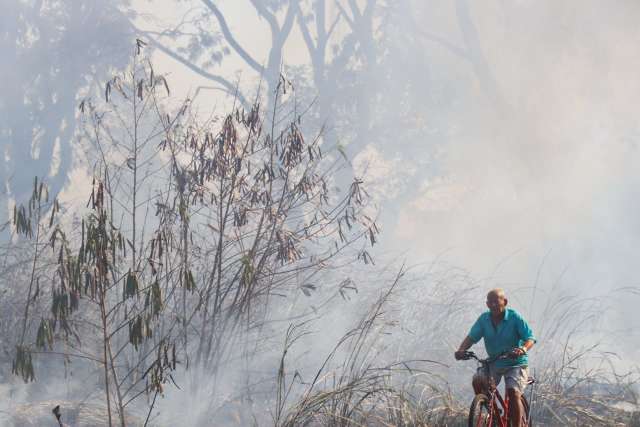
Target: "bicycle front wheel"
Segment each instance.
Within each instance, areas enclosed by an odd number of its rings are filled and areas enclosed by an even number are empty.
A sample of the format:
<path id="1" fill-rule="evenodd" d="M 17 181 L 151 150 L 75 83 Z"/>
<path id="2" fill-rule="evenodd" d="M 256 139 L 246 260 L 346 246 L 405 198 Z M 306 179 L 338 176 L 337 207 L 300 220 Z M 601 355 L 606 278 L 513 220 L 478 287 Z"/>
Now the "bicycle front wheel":
<path id="1" fill-rule="evenodd" d="M 524 395 L 521 395 L 521 399 L 523 411 L 523 417 L 522 424 L 526 427 L 532 427 L 533 423 L 533 421 L 529 419 L 529 414 L 530 408 L 528 400 L 526 399 Z M 511 422 L 509 421 L 507 425 L 511 427 Z"/>
<path id="2" fill-rule="evenodd" d="M 493 427 L 494 423 L 491 416 L 488 396 L 481 394 L 477 394 L 473 400 L 469 411 L 468 426 L 471 427 Z"/>
<path id="3" fill-rule="evenodd" d="M 525 422 L 524 425 L 528 427 L 532 427 L 533 423 L 532 418 L 531 420 L 529 416 L 530 414 L 530 406 L 528 401 L 523 394 L 521 397 L 524 413 Z"/>

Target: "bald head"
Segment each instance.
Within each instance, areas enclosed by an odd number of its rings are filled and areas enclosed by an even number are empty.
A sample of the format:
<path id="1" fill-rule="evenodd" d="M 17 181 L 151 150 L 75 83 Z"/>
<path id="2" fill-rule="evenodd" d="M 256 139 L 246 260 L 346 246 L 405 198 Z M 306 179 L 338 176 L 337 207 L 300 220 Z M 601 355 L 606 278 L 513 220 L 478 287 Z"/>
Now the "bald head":
<path id="1" fill-rule="evenodd" d="M 487 294 L 487 300 L 491 299 L 492 298 L 501 298 L 499 297 L 505 298 L 505 293 L 503 289 L 501 288 L 492 288 Z"/>
<path id="2" fill-rule="evenodd" d="M 508 302 L 503 289 L 499 288 L 494 288 L 487 293 L 487 297 L 486 304 L 491 312 L 492 316 L 496 317 L 500 317 L 504 314 Z"/>

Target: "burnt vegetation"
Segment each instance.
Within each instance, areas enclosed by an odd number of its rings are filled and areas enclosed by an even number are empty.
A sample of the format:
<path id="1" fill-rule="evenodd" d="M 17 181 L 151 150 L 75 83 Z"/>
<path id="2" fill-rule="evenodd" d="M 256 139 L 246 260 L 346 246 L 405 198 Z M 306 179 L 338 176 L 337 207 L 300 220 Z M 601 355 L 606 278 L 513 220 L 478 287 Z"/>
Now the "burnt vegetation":
<path id="1" fill-rule="evenodd" d="M 47 374 L 35 365 L 48 354 L 89 361 L 102 370 L 102 383 L 109 424 L 127 425 L 127 408 L 142 396 L 161 394 L 179 365 L 216 376 L 244 334 L 261 328 L 288 298 L 319 292 L 320 286 L 344 297 L 354 286 L 334 273 L 334 266 L 349 259 L 373 262 L 366 248 L 375 243 L 378 230 L 373 219 L 364 213 L 368 197 L 360 180 L 354 180 L 343 192 L 331 191 L 331 176 L 340 166 L 340 161 L 323 153 L 322 134 L 306 137 L 301 129 L 303 117 L 285 109 L 292 104 L 281 100 L 294 89 L 283 77 L 275 92 L 275 104 L 266 110 L 257 100 L 249 110 L 237 106 L 226 116 L 200 120 L 191 114 L 188 100 L 172 115 L 163 108 L 163 99 L 170 95 L 169 83 L 140 55 L 144 42 L 138 41 L 131 67 L 106 82 L 103 100 L 84 99 L 78 107 L 83 126 L 82 141 L 88 145 L 87 159 L 94 167 L 86 205 L 77 212 L 64 212 L 57 199 L 49 197 L 46 184 L 36 179 L 33 193 L 26 206 L 16 205 L 13 221 L 14 240 L 30 254 L 28 293 L 23 297 L 22 329 L 14 350 L 13 372 L 29 382 Z"/>

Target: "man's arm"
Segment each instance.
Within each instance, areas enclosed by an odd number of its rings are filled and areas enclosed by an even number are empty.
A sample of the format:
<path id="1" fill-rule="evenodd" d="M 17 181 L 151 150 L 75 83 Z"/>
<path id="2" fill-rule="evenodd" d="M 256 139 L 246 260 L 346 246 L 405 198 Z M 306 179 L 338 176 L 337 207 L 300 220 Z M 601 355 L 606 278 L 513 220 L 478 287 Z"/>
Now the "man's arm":
<path id="1" fill-rule="evenodd" d="M 454 354 L 456 360 L 460 360 L 462 357 L 465 351 L 469 349 L 472 345 L 479 341 L 484 335 L 480 316 L 471 328 L 468 334 L 460 345 L 458 350 Z"/>
<path id="2" fill-rule="evenodd" d="M 469 336 L 467 336 L 460 345 L 458 350 L 454 353 L 456 360 L 460 360 L 462 357 L 465 351 L 466 351 L 472 346 L 474 342 L 472 340 Z"/>
<path id="3" fill-rule="evenodd" d="M 522 345 L 518 348 L 514 349 L 514 353 L 517 357 L 525 354 L 532 348 L 536 341 L 535 337 L 532 330 L 527 322 L 520 315 L 518 325 L 518 332 L 520 339 L 524 341 Z"/>

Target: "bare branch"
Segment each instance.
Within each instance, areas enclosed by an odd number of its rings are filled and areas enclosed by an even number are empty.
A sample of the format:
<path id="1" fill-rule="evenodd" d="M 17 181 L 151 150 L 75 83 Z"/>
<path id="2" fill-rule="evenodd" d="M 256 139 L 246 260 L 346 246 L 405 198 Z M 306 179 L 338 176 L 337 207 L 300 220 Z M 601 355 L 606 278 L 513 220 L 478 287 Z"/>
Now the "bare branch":
<path id="1" fill-rule="evenodd" d="M 341 14 L 337 14 L 334 20 L 330 26 L 327 32 L 326 37 L 327 41 L 330 38 L 334 31 L 336 27 L 339 22 L 340 18 L 342 15 Z"/>
<path id="2" fill-rule="evenodd" d="M 232 34 L 223 15 L 216 5 L 215 6 L 211 0 L 202 0 L 205 5 L 211 10 L 216 17 L 226 40 L 236 52 L 252 68 L 256 71 L 261 74 L 264 72 L 264 68 L 240 45 Z"/>
<path id="3" fill-rule="evenodd" d="M 349 5 L 353 14 L 354 18 L 354 21 L 356 21 L 360 18 L 362 17 L 362 13 L 361 13 L 356 1 L 357 0 L 349 0 Z"/>
<path id="4" fill-rule="evenodd" d="M 283 44 L 289 35 L 293 25 L 294 19 L 299 9 L 298 4 L 296 0 L 291 0 L 280 32 L 278 38 Z"/>
<path id="5" fill-rule="evenodd" d="M 280 32 L 280 29 L 276 18 L 261 2 L 261 0 L 250 0 L 250 1 L 256 10 L 259 14 L 261 16 L 266 19 L 271 28 L 272 34 L 276 34 Z"/>
<path id="6" fill-rule="evenodd" d="M 337 1 L 335 3 L 339 10 L 340 11 L 339 16 L 341 15 L 344 16 L 345 19 L 351 28 L 355 27 L 354 26 L 354 20 L 350 18 L 348 14 L 342 5 Z"/>
<path id="7" fill-rule="evenodd" d="M 214 82 L 218 83 L 223 86 L 225 92 L 233 96 L 237 96 L 241 103 L 246 107 L 250 105 L 242 94 L 238 91 L 237 86 L 233 84 L 226 79 L 218 75 L 211 73 L 196 65 L 192 62 L 183 57 L 172 50 L 166 47 L 154 39 L 149 39 L 154 46 L 164 53 L 182 64 L 199 75 Z"/>
<path id="8" fill-rule="evenodd" d="M 300 10 L 298 14 L 298 25 L 300 29 L 303 36 L 303 39 L 309 51 L 311 57 L 313 58 L 317 48 L 314 44 L 313 40 L 306 23 L 304 20 L 303 12 Z"/>

